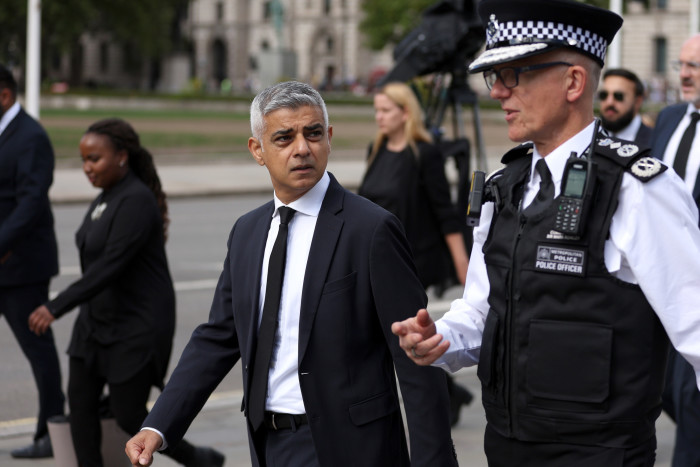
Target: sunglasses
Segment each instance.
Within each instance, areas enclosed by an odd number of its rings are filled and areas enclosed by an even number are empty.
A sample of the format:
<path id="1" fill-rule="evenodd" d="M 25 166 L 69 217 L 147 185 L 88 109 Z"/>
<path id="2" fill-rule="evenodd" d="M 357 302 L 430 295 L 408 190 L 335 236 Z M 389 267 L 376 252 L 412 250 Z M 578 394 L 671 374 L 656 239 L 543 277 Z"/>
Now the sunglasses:
<path id="1" fill-rule="evenodd" d="M 613 99 L 618 102 L 623 102 L 625 98 L 624 92 L 616 91 L 612 93 Z M 608 98 L 609 92 L 603 90 L 598 93 L 598 96 L 600 101 L 604 101 Z"/>

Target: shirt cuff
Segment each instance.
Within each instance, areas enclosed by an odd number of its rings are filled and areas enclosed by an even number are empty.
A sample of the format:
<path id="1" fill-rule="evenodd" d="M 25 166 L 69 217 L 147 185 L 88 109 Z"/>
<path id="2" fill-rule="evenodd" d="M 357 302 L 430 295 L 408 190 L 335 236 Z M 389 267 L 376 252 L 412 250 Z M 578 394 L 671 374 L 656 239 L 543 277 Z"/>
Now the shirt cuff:
<path id="1" fill-rule="evenodd" d="M 163 433 L 156 429 L 151 427 L 142 427 L 140 431 L 146 430 L 154 432 L 159 435 L 162 441 L 161 445 L 160 446 L 157 450 L 157 451 L 161 451 L 165 450 L 168 446 L 167 442 L 163 434 Z"/>

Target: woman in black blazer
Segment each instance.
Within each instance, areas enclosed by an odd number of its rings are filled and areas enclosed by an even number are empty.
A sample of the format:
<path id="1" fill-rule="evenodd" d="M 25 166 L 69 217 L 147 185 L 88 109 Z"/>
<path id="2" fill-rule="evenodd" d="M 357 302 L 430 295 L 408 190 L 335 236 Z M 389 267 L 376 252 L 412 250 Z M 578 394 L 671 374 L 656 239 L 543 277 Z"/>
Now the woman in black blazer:
<path id="1" fill-rule="evenodd" d="M 419 277 L 425 289 L 433 285 L 436 295 L 441 296 L 444 290 L 459 283 L 464 284 L 469 263 L 464 243 L 462 224 L 451 198 L 449 186 L 445 175 L 443 158 L 439 149 L 431 143 L 432 139 L 422 122 L 420 106 L 411 88 L 404 83 L 392 82 L 382 87 L 374 96 L 375 119 L 379 129 L 369 150 L 367 170 L 357 193 L 393 213 L 402 223 L 411 246 Z M 453 426 L 458 422 L 461 405 L 470 403 L 472 399 L 471 393 L 448 378 L 448 389 L 450 394 L 451 422 Z"/>
<path id="2" fill-rule="evenodd" d="M 105 385 L 109 388 L 109 409 L 122 429 L 132 435 L 138 431 L 147 414 L 146 404 L 152 385 L 162 388 L 170 355 L 175 323 L 175 296 L 164 247 L 168 224 L 168 213 L 166 199 L 150 153 L 140 145 L 139 137 L 128 123 L 118 119 L 106 119 L 91 125 L 80 141 L 80 150 L 85 174 L 93 185 L 103 191 L 92 203 L 76 236 L 83 276 L 51 301 L 37 308 L 29 318 L 30 329 L 38 334 L 45 332 L 53 321 L 79 305 L 80 311 L 75 323 L 69 347 L 69 375 L 68 392 L 71 431 L 78 461 L 81 466 L 101 466 L 100 402 Z M 223 465 L 223 455 L 210 448 L 197 448 L 183 441 L 171 450 L 171 457 L 185 465 Z"/>

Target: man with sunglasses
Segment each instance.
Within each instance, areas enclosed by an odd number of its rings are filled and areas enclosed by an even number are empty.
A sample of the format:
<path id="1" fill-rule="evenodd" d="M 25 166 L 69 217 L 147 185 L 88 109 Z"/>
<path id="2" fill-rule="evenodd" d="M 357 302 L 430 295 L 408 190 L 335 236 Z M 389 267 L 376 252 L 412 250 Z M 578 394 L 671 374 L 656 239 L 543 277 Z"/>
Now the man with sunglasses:
<path id="1" fill-rule="evenodd" d="M 483 72 L 492 98 L 497 99 L 505 113 L 509 139 L 523 143 L 503 156 L 504 168 L 486 180 L 479 225 L 474 231 L 474 244 L 464 294 L 439 321 L 433 322 L 426 310 L 419 310 L 415 317 L 391 325 L 407 355 L 418 365 L 435 365 L 453 371 L 477 363 L 487 424 L 483 443 L 489 467 L 653 466 L 656 452 L 655 421 L 659 417 L 668 338 L 700 375 L 700 239 L 697 208 L 681 181 L 645 148 L 598 131 L 592 108 L 607 47 L 623 20 L 610 11 L 569 0 L 483 0 L 478 9 L 487 31 L 486 51 L 469 65 L 470 73 Z"/>
<path id="2" fill-rule="evenodd" d="M 604 129 L 617 138 L 633 141 L 639 145 L 648 146 L 651 137 L 652 129 L 643 123 L 639 114 L 644 100 L 644 85 L 636 74 L 626 69 L 618 68 L 616 69 L 608 69 L 604 74 L 601 88 L 598 93 L 601 123 Z"/>
<path id="3" fill-rule="evenodd" d="M 700 131 L 696 132 L 700 106 L 700 34 L 691 37 L 682 45 L 679 58 L 671 64 L 679 73 L 682 102 L 665 108 L 659 115 L 652 136 L 652 147 L 655 155 L 674 168 L 700 207 Z M 672 467 L 700 466 L 700 397 L 700 393 L 695 384 L 695 375 L 692 366 L 675 350 L 671 348 L 666 376 L 666 385 L 663 395 L 663 409 L 677 423 Z"/>

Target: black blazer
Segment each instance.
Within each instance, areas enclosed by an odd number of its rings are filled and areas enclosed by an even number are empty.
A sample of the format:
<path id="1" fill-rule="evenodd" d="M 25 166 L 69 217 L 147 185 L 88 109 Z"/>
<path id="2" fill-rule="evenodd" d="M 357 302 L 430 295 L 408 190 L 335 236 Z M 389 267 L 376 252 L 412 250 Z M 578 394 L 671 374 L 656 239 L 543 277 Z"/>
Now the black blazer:
<path id="1" fill-rule="evenodd" d="M 652 133 L 651 141 L 652 155 L 663 160 L 664 155 L 668 142 L 684 116 L 688 108 L 688 103 L 684 102 L 666 107 L 658 115 L 655 126 Z M 700 208 L 700 175 L 692 192 L 695 202 Z"/>
<path id="2" fill-rule="evenodd" d="M 649 147 L 652 134 L 652 128 L 642 123 L 639 128 L 635 136 L 634 142 L 640 145 L 647 147 Z"/>
<path id="3" fill-rule="evenodd" d="M 54 160 L 54 153 L 47 134 L 39 124 L 21 108 L 19 113 L 0 135 L 0 259 L 10 253 L 6 261 L 0 265 L 0 287 L 6 287 L 47 281 L 58 272 L 58 256 L 53 217 L 49 200 L 48 192 L 53 180 Z"/>
<path id="4" fill-rule="evenodd" d="M 462 233 L 463 225 L 451 198 L 449 184 L 445 175 L 444 160 L 438 146 L 424 142 L 418 142 L 418 157 L 408 146 L 402 153 L 388 153 L 385 144 L 380 148 L 374 161 L 368 168 L 358 189 L 358 194 L 369 199 L 395 215 L 403 225 L 413 253 L 420 280 L 425 288 L 435 284 L 440 291 L 459 283 L 451 255 L 444 236 L 451 233 Z"/>
<path id="5" fill-rule="evenodd" d="M 433 466 L 456 465 L 451 444 L 445 374 L 438 368 L 416 366 L 407 358 L 390 329 L 392 322 L 411 316 L 426 303 L 426 297 L 415 271 L 401 225 L 395 217 L 367 200 L 344 190 L 333 176 L 320 211 L 312 241 L 303 286 L 299 334 L 299 376 L 301 391 L 320 464 L 324 466 Z M 240 358 L 243 366 L 244 408 L 249 398 L 250 368 L 257 330 L 261 267 L 274 204 L 270 202 L 237 219 L 229 237 L 228 252 L 216 291 L 208 322 L 195 330 L 171 378 L 143 425 L 161 430 L 169 443 L 177 443 L 216 386 Z M 400 384 L 407 415 L 412 458 L 409 462 L 394 368 Z M 252 465 L 260 464 L 251 442 Z"/>
<path id="6" fill-rule="evenodd" d="M 117 185 L 99 195 L 92 203 L 76 236 L 83 276 L 46 305 L 57 318 L 80 304 L 80 313 L 76 320 L 68 350 L 69 355 L 83 358 L 91 369 L 106 377 L 110 383 L 119 383 L 127 380 L 148 364 L 154 365 L 154 384 L 162 386 L 170 355 L 175 321 L 175 304 L 174 291 L 165 255 L 162 221 L 155 197 L 150 189 L 130 171 Z"/>

